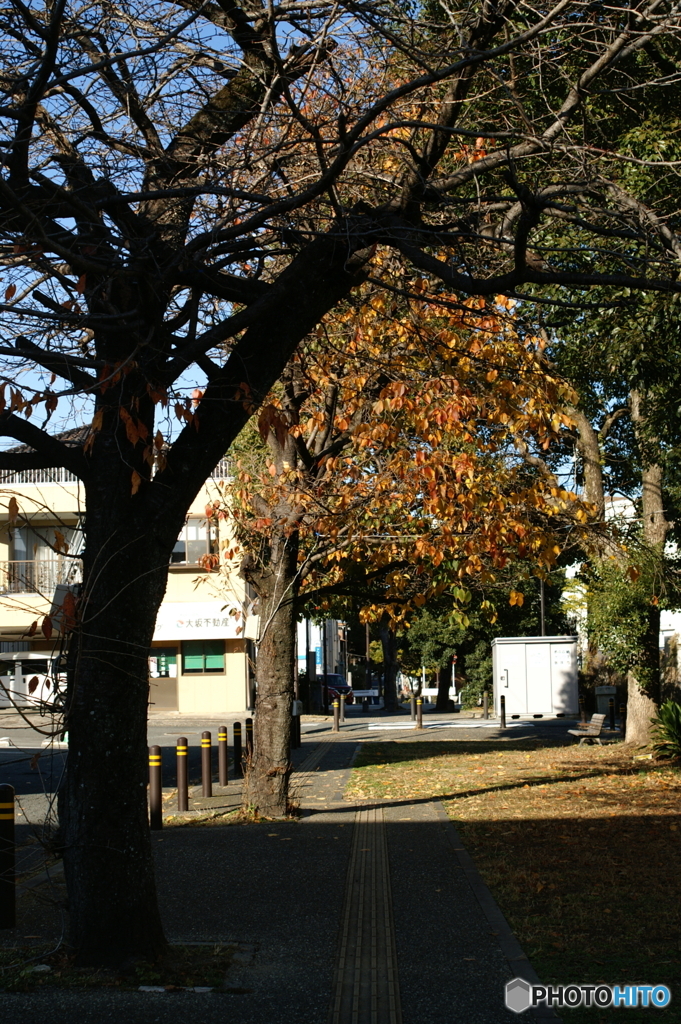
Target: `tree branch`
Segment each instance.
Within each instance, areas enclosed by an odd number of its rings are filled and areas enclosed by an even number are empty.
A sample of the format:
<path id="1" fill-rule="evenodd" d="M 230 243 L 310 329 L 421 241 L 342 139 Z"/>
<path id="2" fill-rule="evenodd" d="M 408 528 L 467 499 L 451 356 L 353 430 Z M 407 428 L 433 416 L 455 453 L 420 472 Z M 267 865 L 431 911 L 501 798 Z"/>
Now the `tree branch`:
<path id="1" fill-rule="evenodd" d="M 88 474 L 86 459 L 80 446 L 68 446 L 38 427 L 8 411 L 0 413 L 0 435 L 11 437 L 22 443 L 30 446 L 43 461 L 41 467 L 63 467 L 85 481 Z M 21 457 L 32 453 L 10 453 L 3 455 L 3 460 L 8 460 L 12 454 Z M 6 468 L 10 469 L 14 466 L 10 464 Z"/>

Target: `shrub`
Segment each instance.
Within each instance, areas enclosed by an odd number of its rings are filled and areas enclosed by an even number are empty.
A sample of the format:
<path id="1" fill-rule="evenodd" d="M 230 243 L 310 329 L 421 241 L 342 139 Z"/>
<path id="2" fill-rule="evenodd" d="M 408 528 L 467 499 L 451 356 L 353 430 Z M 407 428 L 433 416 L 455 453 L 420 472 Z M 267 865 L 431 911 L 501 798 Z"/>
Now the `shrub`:
<path id="1" fill-rule="evenodd" d="M 669 700 L 660 706 L 658 716 L 652 719 L 654 740 L 653 749 L 660 758 L 674 758 L 681 757 L 681 704 Z"/>

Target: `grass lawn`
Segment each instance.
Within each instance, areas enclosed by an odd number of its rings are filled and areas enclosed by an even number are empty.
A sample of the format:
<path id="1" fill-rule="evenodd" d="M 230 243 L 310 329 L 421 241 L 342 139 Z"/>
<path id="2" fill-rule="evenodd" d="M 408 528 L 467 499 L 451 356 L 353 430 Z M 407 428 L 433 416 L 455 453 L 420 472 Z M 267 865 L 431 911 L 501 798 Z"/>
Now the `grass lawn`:
<path id="1" fill-rule="evenodd" d="M 544 983 L 668 984 L 672 990 L 672 1002 L 667 1009 L 599 1009 L 561 1010 L 561 1015 L 571 1024 L 607 1022 L 624 1018 L 623 1024 L 655 1020 L 669 1024 L 681 1021 L 681 768 L 659 762 L 634 760 L 630 749 L 619 745 L 597 746 L 553 745 L 541 740 L 486 742 L 416 742 L 406 741 L 365 743 L 351 779 L 348 795 L 373 799 L 441 798 L 481 873 Z"/>

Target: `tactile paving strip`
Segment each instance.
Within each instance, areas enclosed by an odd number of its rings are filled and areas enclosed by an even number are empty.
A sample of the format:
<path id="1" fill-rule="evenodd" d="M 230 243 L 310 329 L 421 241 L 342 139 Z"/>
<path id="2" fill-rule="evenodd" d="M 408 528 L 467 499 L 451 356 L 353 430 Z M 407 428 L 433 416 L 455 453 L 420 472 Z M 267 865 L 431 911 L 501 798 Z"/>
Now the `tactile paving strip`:
<path id="1" fill-rule="evenodd" d="M 348 869 L 340 938 L 329 1019 L 329 1024 L 402 1024 L 387 846 L 382 808 L 371 805 L 359 806 L 355 817 L 353 841 Z"/>

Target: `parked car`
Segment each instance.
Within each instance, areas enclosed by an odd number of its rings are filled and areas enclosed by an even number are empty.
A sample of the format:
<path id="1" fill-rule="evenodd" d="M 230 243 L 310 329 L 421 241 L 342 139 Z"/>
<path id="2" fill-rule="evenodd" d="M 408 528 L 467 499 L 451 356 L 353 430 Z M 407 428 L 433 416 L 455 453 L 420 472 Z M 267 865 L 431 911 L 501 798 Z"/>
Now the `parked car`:
<path id="1" fill-rule="evenodd" d="M 342 675 L 335 673 L 327 673 L 326 677 L 329 693 L 329 703 L 332 703 L 341 693 L 345 695 L 346 701 L 346 705 L 354 703 L 354 695 L 351 687 Z"/>

